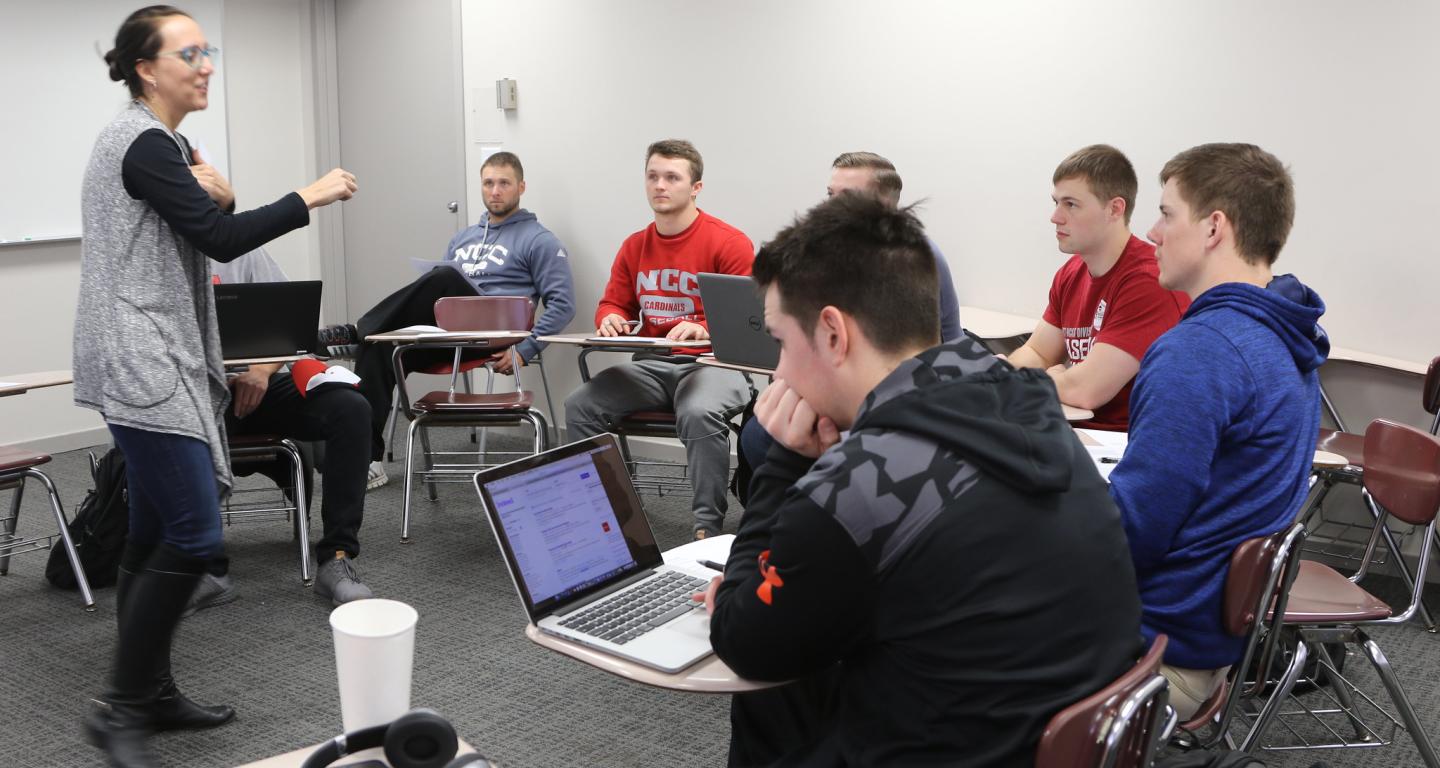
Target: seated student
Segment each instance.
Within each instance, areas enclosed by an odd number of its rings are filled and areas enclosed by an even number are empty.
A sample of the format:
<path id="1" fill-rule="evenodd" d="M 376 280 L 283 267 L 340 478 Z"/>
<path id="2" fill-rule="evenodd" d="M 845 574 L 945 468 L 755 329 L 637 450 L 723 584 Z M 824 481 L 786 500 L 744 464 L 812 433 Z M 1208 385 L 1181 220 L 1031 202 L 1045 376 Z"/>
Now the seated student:
<path id="1" fill-rule="evenodd" d="M 1153 246 L 1133 236 L 1129 228 L 1138 183 L 1132 165 L 1120 151 L 1107 145 L 1092 145 L 1077 151 L 1062 161 L 1053 174 L 1055 210 L 1051 218 L 1062 253 L 1074 254 L 1054 276 L 1045 313 L 1029 340 L 1007 358 L 1013 366 L 1043 368 L 1051 375 L 1062 403 L 1095 411 L 1092 419 L 1077 426 L 1120 431 L 1127 430 L 1131 382 L 1149 345 L 1177 322 L 1189 302 L 1183 295 L 1163 290 L 1158 283 Z"/>
<path id="2" fill-rule="evenodd" d="M 1221 629 L 1222 596 L 1231 553 L 1242 540 L 1277 532 L 1291 523 L 1304 501 L 1319 425 L 1319 367 L 1327 357 L 1330 343 L 1317 322 L 1325 310 L 1321 299 L 1292 275 L 1273 276 L 1272 267 L 1290 232 L 1295 207 L 1292 177 L 1274 155 L 1248 144 L 1207 144 L 1179 153 L 1163 167 L 1160 216 L 1148 237 L 1156 244 L 1160 284 L 1186 293 L 1193 301 L 1182 322 L 1154 343 L 1143 360 L 1132 397 L 1131 429 L 1126 453 L 1110 477 L 1112 495 L 1121 511 L 1138 579 L 1143 609 L 1142 629 L 1147 638 L 1163 632 L 1169 636 L 1164 672 L 1171 682 L 1171 704 L 1183 719 L 1194 713 L 1243 653 L 1242 641 Z"/>
<path id="3" fill-rule="evenodd" d="M 898 207 L 903 182 L 894 165 L 884 157 L 872 152 L 859 151 L 842 153 L 832 162 L 832 171 L 826 191 L 827 198 L 842 194 L 869 194 L 875 196 L 892 208 Z M 935 241 L 926 237 L 935 258 L 938 281 L 939 301 L 940 337 L 943 342 L 955 342 L 962 334 L 958 303 L 949 266 Z M 754 470 L 758 469 L 773 441 L 756 420 L 752 419 L 743 427 L 739 441 L 739 449 L 747 466 Z"/>
<path id="4" fill-rule="evenodd" d="M 732 703 L 732 764 L 901 765 L 1028 765 L 1040 734 L 1052 714 L 1104 686 L 1132 665 L 1140 653 L 1138 597 L 1119 516 L 1085 450 L 1065 421 L 1048 379 L 1040 371 L 1014 370 L 967 337 L 939 347 L 935 261 L 916 217 L 867 196 L 845 194 L 817 206 L 761 249 L 754 277 L 765 290 L 765 322 L 782 347 L 775 381 L 757 401 L 756 415 L 778 442 L 757 477 L 722 579 L 713 581 L 704 598 L 712 610 L 711 639 L 718 656 L 745 679 L 798 681 L 780 689 L 736 696 Z"/>
<path id="5" fill-rule="evenodd" d="M 302 395 L 289 371 L 281 364 L 258 364 L 229 379 L 233 401 L 226 413 L 226 428 L 229 435 L 272 434 L 324 444 L 321 503 L 322 535 L 315 547 L 317 563 L 314 591 L 336 604 L 373 597 L 372 591 L 361 580 L 352 562 L 359 554 L 358 532 L 363 519 L 368 453 L 366 449 L 370 407 L 360 392 L 352 388 L 329 387 Z M 281 282 L 288 278 L 262 247 L 228 263 L 211 262 L 214 283 Z M 228 570 L 222 565 L 203 576 L 187 609 L 187 613 L 233 600 L 236 596 Z M 284 487 L 293 482 L 288 468 L 268 467 L 259 470 Z M 295 490 L 308 495 L 308 488 Z"/>
<path id="6" fill-rule="evenodd" d="M 319 344 L 337 354 L 355 354 L 355 371 L 361 378 L 361 389 L 371 406 L 369 489 L 377 488 L 389 481 L 381 461 L 384 451 L 384 429 L 390 413 L 395 382 L 390 345 L 362 343 L 365 336 L 414 325 L 435 325 L 434 304 L 440 298 L 455 296 L 526 296 L 543 303 L 543 310 L 535 321 L 532 336 L 560 333 L 574 316 L 575 301 L 572 275 L 565 247 L 533 214 L 519 205 L 526 188 L 523 168 L 516 154 L 502 151 L 487 157 L 480 171 L 486 212 L 478 223 L 459 232 L 448 245 L 443 260 L 457 263 L 461 269 L 435 268 L 376 304 L 353 325 L 336 325 L 321 330 Z M 507 374 L 533 359 L 544 346 L 532 338 L 489 358 L 494 371 Z M 407 354 L 406 361 L 412 368 L 452 361 L 453 353 L 440 350 L 420 350 Z"/>
<path id="7" fill-rule="evenodd" d="M 632 332 L 641 336 L 686 340 L 709 338 L 704 306 L 698 290 L 697 275 L 702 272 L 748 275 L 754 256 L 752 243 L 742 232 L 697 208 L 696 199 L 702 188 L 703 161 L 696 147 L 686 140 L 655 141 L 646 151 L 645 187 L 655 222 L 628 237 L 621 245 L 595 316 L 599 336 L 617 336 Z M 729 472 L 729 414 L 738 412 L 748 400 L 748 387 L 739 373 L 688 362 L 674 362 L 649 356 L 602 370 L 570 395 L 565 404 L 568 437 L 579 440 L 609 430 L 618 419 L 636 411 L 673 409 L 688 459 L 696 538 L 719 533 L 727 506 L 726 489 Z"/>

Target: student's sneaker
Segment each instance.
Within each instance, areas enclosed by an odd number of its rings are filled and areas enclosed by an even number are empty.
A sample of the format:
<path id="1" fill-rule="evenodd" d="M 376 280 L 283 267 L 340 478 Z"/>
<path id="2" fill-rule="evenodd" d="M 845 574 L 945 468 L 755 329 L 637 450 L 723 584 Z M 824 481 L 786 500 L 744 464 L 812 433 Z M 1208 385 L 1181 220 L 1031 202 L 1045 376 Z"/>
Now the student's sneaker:
<path id="1" fill-rule="evenodd" d="M 373 598 L 373 592 L 361 582 L 351 560 L 341 551 L 337 551 L 334 558 L 321 564 L 314 585 L 317 593 L 332 600 L 333 605 L 337 606 L 350 601 Z"/>
<path id="2" fill-rule="evenodd" d="M 206 572 L 199 581 L 195 590 L 182 613 L 182 617 L 188 617 L 200 610 L 233 602 L 239 598 L 239 593 L 235 590 L 232 577 L 228 574 L 219 577 Z"/>
<path id="3" fill-rule="evenodd" d="M 378 461 L 371 461 L 367 474 L 367 483 L 366 487 L 367 491 L 379 488 L 387 484 L 389 479 L 382 462 Z"/>
<path id="4" fill-rule="evenodd" d="M 358 351 L 360 339 L 356 327 L 352 324 L 339 324 L 320 328 L 317 332 L 315 348 L 317 357 L 330 358 L 353 358 Z"/>

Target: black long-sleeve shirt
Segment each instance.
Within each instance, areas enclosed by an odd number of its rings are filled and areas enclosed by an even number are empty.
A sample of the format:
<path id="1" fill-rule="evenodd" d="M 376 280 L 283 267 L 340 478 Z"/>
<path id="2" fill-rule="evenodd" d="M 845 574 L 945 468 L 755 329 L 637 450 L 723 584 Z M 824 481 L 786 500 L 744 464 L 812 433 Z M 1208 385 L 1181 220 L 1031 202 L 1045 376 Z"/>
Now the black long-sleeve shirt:
<path id="1" fill-rule="evenodd" d="M 298 193 L 290 193 L 271 204 L 240 213 L 224 211 L 209 196 L 190 171 L 188 159 L 191 153 L 187 142 L 178 133 L 179 143 L 157 127 L 140 133 L 130 146 L 122 161 L 122 178 L 126 192 L 133 198 L 147 202 L 173 229 L 213 260 L 228 262 L 291 230 L 308 225 L 308 208 Z"/>

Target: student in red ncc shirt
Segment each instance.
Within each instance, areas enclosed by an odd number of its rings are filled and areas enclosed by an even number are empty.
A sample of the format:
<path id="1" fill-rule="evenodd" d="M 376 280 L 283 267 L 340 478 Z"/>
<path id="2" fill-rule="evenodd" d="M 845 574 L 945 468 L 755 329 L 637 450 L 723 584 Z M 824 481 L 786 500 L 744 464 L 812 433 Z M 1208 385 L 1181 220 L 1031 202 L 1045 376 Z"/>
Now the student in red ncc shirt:
<path id="1" fill-rule="evenodd" d="M 749 276 L 754 256 L 753 244 L 744 233 L 697 208 L 696 199 L 702 188 L 703 159 L 688 140 L 662 140 L 650 145 L 646 153 L 645 188 L 655 222 L 628 237 L 621 246 L 595 317 L 599 336 L 635 335 L 683 340 L 710 338 L 704 309 L 696 278 L 701 271 Z M 742 410 L 749 390 L 740 373 L 649 355 L 599 372 L 565 401 L 568 436 L 580 439 L 611 430 L 620 417 L 639 411 L 674 409 L 678 432 L 686 450 L 697 539 L 719 532 L 725 514 L 729 461 L 729 418 Z"/>

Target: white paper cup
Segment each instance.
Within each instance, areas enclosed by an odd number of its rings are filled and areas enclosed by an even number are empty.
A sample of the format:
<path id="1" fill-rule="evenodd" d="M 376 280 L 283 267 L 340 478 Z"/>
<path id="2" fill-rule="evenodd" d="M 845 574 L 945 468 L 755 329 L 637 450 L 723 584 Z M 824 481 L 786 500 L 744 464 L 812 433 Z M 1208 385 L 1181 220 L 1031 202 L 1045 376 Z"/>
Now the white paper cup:
<path id="1" fill-rule="evenodd" d="M 334 609 L 329 617 L 333 632 L 343 728 L 347 733 L 371 726 L 389 723 L 409 710 L 413 662 L 414 636 L 418 615 L 415 609 L 405 603 L 386 599 L 366 599 L 346 603 Z"/>

